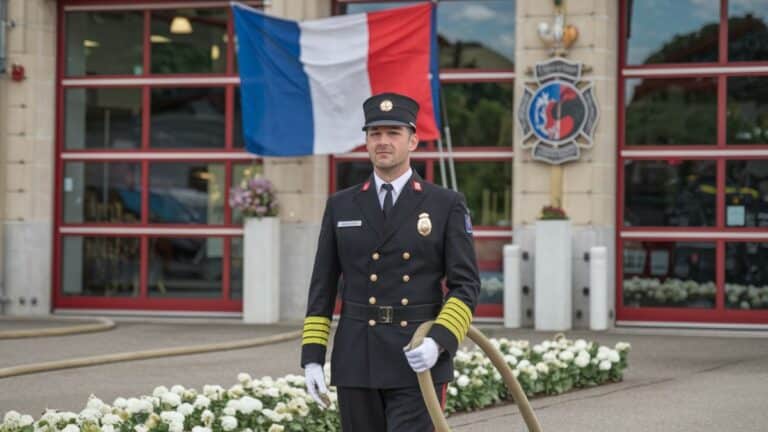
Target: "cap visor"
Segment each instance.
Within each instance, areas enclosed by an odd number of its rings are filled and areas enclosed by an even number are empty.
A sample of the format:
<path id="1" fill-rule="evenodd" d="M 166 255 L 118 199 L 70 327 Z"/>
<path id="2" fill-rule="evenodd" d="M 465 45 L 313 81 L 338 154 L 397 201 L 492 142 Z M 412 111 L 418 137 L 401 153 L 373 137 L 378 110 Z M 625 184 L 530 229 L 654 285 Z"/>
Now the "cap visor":
<path id="1" fill-rule="evenodd" d="M 378 121 L 373 121 L 367 124 L 363 128 L 364 131 L 368 128 L 376 126 L 394 126 L 413 127 L 413 125 L 409 123 L 395 120 L 376 120 Z"/>

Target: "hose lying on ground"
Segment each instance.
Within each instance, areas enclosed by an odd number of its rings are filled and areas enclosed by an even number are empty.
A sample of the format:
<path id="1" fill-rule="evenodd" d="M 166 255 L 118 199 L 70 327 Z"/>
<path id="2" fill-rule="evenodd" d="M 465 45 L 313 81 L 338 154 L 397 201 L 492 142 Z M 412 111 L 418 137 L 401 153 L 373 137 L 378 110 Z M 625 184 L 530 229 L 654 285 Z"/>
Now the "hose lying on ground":
<path id="1" fill-rule="evenodd" d="M 501 354 L 477 328 L 469 326 L 468 337 L 482 349 L 502 376 L 510 394 L 518 407 L 529 431 L 534 432 L 541 432 L 542 428 L 522 388 Z M 419 385 L 430 416 L 435 427 L 435 432 L 451 432 L 444 415 L 434 387 L 430 371 L 428 370 L 417 374 Z M 433 325 L 435 321 L 428 321 L 421 324 L 415 332 L 407 349 L 412 349 L 419 346 Z"/>
<path id="2" fill-rule="evenodd" d="M 93 366 L 111 363 L 149 359 L 163 357 L 195 354 L 247 348 L 270 344 L 278 343 L 300 338 L 302 334 L 301 330 L 288 332 L 269 336 L 234 341 L 172 348 L 168 348 L 110 354 L 61 360 L 10 367 L 0 368 L 0 378 L 71 368 Z"/>
<path id="3" fill-rule="evenodd" d="M 81 324 L 67 326 L 17 330 L 0 331 L 0 339 L 9 339 L 26 338 L 43 337 L 58 336 L 110 330 L 115 327 L 115 323 L 111 320 L 104 318 L 95 318 L 93 323 Z M 14 317 L 14 321 L 19 318 Z"/>

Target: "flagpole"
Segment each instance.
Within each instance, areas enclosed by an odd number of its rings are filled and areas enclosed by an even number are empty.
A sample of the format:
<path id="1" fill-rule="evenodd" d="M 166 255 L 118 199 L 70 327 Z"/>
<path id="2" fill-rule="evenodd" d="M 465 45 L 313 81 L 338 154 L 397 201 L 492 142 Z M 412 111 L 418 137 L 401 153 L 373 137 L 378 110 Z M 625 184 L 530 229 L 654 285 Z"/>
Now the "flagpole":
<path id="1" fill-rule="evenodd" d="M 443 147 L 442 138 L 438 137 L 437 139 L 439 159 L 440 163 L 440 169 L 442 184 L 443 188 L 447 188 L 447 184 L 446 171 L 444 155 L 443 151 Z"/>
<path id="2" fill-rule="evenodd" d="M 446 141 L 448 157 L 448 165 L 450 176 L 452 189 L 458 192 L 458 189 L 452 150 L 452 140 L 447 112 L 447 104 L 446 104 L 441 83 L 439 84 L 440 90 L 440 95 L 442 110 L 442 114 L 444 122 L 444 132 L 446 137 Z"/>

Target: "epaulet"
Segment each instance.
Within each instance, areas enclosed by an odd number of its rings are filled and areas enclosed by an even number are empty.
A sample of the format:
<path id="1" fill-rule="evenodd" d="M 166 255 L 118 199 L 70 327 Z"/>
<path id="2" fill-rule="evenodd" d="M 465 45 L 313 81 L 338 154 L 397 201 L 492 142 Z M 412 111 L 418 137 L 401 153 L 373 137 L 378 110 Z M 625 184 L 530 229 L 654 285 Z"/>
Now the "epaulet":
<path id="1" fill-rule="evenodd" d="M 361 191 L 367 191 L 370 187 L 370 180 L 364 183 L 361 189 Z"/>

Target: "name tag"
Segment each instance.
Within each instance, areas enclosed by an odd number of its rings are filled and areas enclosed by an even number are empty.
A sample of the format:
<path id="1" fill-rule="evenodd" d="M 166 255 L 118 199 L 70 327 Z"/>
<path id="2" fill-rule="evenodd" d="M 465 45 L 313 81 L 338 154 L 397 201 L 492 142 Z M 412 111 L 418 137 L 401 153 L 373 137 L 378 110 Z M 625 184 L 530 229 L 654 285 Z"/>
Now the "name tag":
<path id="1" fill-rule="evenodd" d="M 337 227 L 340 228 L 354 227 L 358 227 L 362 226 L 362 221 L 360 220 L 353 220 L 349 221 L 340 221 L 337 223 Z"/>

